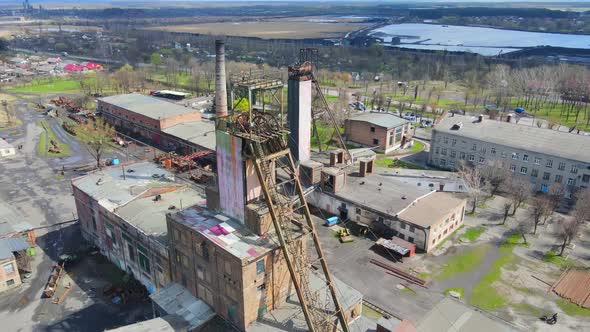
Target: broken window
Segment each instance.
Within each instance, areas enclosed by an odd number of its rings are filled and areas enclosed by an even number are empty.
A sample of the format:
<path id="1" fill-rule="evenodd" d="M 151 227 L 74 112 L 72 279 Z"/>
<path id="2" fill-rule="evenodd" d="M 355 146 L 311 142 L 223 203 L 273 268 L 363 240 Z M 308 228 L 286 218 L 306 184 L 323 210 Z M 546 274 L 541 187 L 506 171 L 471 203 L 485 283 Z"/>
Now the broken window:
<path id="1" fill-rule="evenodd" d="M 14 272 L 14 267 L 12 263 L 8 263 L 8 264 L 3 265 L 3 267 L 5 274 L 10 274 Z"/>
<path id="2" fill-rule="evenodd" d="M 262 259 L 256 262 L 256 268 L 257 274 L 261 274 L 265 272 L 265 264 L 264 259 Z"/>

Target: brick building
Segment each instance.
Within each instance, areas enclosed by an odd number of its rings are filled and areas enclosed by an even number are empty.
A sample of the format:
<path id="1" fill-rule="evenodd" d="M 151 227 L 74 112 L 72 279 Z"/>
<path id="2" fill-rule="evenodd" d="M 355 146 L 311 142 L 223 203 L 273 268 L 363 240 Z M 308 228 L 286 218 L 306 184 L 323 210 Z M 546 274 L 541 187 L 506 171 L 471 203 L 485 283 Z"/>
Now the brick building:
<path id="1" fill-rule="evenodd" d="M 19 271 L 18 257 L 26 255 L 25 251 L 29 248 L 28 243 L 22 238 L 18 237 L 16 238 L 4 238 L 0 239 L 0 292 L 17 287 L 22 283 Z"/>
<path id="2" fill-rule="evenodd" d="M 590 145 L 590 137 L 566 132 L 487 119 L 483 117 L 472 117 L 456 115 L 445 117 L 433 130 L 428 163 L 437 168 L 455 170 L 462 161 L 474 165 L 496 165 L 509 169 L 514 175 L 529 180 L 536 191 L 547 192 L 549 187 L 554 183 L 565 185 L 567 198 L 579 188 L 589 187 L 590 183 L 590 151 L 586 147 Z"/>
<path id="3" fill-rule="evenodd" d="M 166 213 L 204 201 L 204 197 L 198 192 L 183 183 L 176 182 L 173 174 L 151 163 L 143 162 L 126 166 L 127 173 L 123 176 L 122 169 L 118 167 L 103 169 L 72 180 L 73 192 L 83 237 L 89 242 L 99 248 L 101 253 L 121 269 L 132 275 L 146 287 L 150 293 L 167 285 L 170 281 L 169 264 L 168 238 L 166 222 Z"/>
<path id="4" fill-rule="evenodd" d="M 134 93 L 110 96 L 98 99 L 97 111 L 102 113 L 106 120 L 120 131 L 133 136 L 140 136 L 157 146 L 169 150 L 182 149 L 182 152 L 188 153 L 204 149 L 214 150 L 215 145 L 214 134 L 214 123 L 210 121 L 201 121 L 201 110 L 186 106 L 182 106 L 164 99 Z"/>
<path id="5" fill-rule="evenodd" d="M 404 148 L 409 141 L 411 133 L 410 128 L 410 123 L 406 120 L 391 113 L 377 112 L 367 112 L 346 119 L 345 124 L 344 132 L 347 142 L 357 145 L 368 147 L 376 147 L 376 151 L 388 153 L 399 148 Z"/>

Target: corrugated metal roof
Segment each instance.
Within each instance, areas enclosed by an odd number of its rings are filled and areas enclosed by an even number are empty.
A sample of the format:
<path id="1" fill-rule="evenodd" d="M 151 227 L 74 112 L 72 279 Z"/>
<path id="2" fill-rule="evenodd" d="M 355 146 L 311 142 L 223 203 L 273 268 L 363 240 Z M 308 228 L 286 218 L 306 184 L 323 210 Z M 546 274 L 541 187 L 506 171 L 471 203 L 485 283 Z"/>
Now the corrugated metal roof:
<path id="1" fill-rule="evenodd" d="M 128 110 L 156 120 L 187 113 L 193 113 L 198 112 L 193 109 L 188 107 L 184 107 L 168 101 L 154 97 L 134 93 L 130 94 L 123 94 L 100 98 L 99 100 Z"/>
<path id="2" fill-rule="evenodd" d="M 10 237 L 11 238 L 6 238 L 0 239 L 0 259 L 8 258 L 13 256 L 13 252 L 24 250 L 28 249 L 30 246 L 23 238 L 19 237 L 14 238 Z"/>
<path id="3" fill-rule="evenodd" d="M 211 121 L 202 120 L 202 121 L 185 122 L 161 130 L 165 133 L 203 147 L 210 150 L 215 150 L 216 146 L 215 124 Z"/>
<path id="4" fill-rule="evenodd" d="M 455 115 L 451 117 L 447 117 L 438 124 L 432 131 L 445 133 L 510 147 L 583 162 L 590 163 L 590 149 L 586 148 L 590 145 L 590 136 L 586 136 L 531 126 L 521 125 L 487 119 L 481 122 L 473 117 Z M 462 123 L 461 129 L 456 130 L 450 129 L 457 123 Z"/>
<path id="5" fill-rule="evenodd" d="M 391 113 L 381 112 L 368 112 L 352 117 L 348 120 L 355 121 L 362 121 L 370 123 L 376 126 L 383 127 L 387 129 L 391 129 L 402 125 L 409 122 L 408 121 L 398 116 Z"/>
<path id="6" fill-rule="evenodd" d="M 158 290 L 150 296 L 153 302 L 157 305 L 169 315 L 176 315 L 182 317 L 188 324 L 188 330 L 190 331 L 197 328 L 211 319 L 215 316 L 215 312 L 204 302 L 193 296 L 187 289 L 176 283 L 169 283 L 167 286 Z"/>

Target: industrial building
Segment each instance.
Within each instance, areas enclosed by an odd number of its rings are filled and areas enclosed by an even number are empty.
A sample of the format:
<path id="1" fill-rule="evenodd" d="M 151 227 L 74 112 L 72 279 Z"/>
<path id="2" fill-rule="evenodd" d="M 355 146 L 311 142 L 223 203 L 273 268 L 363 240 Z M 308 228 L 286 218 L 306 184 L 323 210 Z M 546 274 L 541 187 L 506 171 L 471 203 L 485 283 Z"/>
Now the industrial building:
<path id="1" fill-rule="evenodd" d="M 22 283 L 20 276 L 19 269 L 20 267 L 18 263 L 19 257 L 26 257 L 26 251 L 29 247 L 29 244 L 22 238 L 19 237 L 15 238 L 9 237 L 0 239 L 0 292 L 17 287 Z"/>
<path id="2" fill-rule="evenodd" d="M 105 119 L 120 131 L 133 136 L 138 136 L 159 147 L 166 150 L 181 152 L 187 154 L 202 150 L 215 150 L 214 137 L 215 127 L 213 122 L 206 120 L 202 120 L 202 110 L 187 106 L 182 106 L 161 98 L 132 93 L 98 98 L 97 111 L 102 113 Z"/>
<path id="3" fill-rule="evenodd" d="M 312 175 L 309 177 L 316 180 L 310 184 L 320 186 L 321 190 L 311 192 L 308 199 L 311 205 L 340 217 L 343 220 L 361 224 L 370 227 L 377 233 L 387 238 L 395 236 L 416 245 L 418 249 L 427 252 L 433 248 L 463 224 L 466 203 L 466 199 L 452 193 L 435 191 L 441 189 L 426 183 L 420 186 L 410 186 L 399 179 L 385 174 L 372 174 L 372 161 L 363 160 L 357 172 L 348 173 L 336 167 L 334 163 L 329 167 L 316 166 L 310 171 L 301 171 L 306 174 L 320 174 L 320 176 Z"/>
<path id="4" fill-rule="evenodd" d="M 581 147 L 590 146 L 590 137 L 532 126 L 526 126 L 504 121 L 489 120 L 483 116 L 475 117 L 454 115 L 444 118 L 433 130 L 429 159 L 429 164 L 442 169 L 457 169 L 462 161 L 474 165 L 485 165 L 497 160 L 500 166 L 508 169 L 516 176 L 520 176 L 530 181 L 536 191 L 547 192 L 550 185 L 556 183 L 564 185 L 567 191 L 565 197 L 570 197 L 575 190 L 590 185 L 590 150 Z"/>
<path id="5" fill-rule="evenodd" d="M 204 203 L 204 198 L 199 192 L 176 180 L 172 173 L 151 163 L 144 162 L 121 167 L 106 168 L 72 180 L 73 191 L 83 238 L 100 249 L 101 253 L 121 269 L 131 274 L 151 292 L 168 284 L 170 280 L 168 240 L 166 221 L 166 214 L 197 203 Z"/>
<path id="6" fill-rule="evenodd" d="M 344 134 L 348 143 L 361 146 L 370 147 L 375 147 L 375 150 L 379 152 L 388 153 L 400 148 L 404 148 L 410 141 L 411 132 L 410 130 L 411 126 L 410 122 L 396 115 L 386 112 L 365 112 L 358 115 L 345 119 Z"/>

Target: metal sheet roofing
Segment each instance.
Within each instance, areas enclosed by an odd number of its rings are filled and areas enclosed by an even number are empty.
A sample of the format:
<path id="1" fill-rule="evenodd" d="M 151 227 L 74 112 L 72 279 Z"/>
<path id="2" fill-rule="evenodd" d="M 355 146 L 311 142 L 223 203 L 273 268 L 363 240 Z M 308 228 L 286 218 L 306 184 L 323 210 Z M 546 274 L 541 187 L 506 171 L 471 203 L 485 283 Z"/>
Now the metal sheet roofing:
<path id="1" fill-rule="evenodd" d="M 439 222 L 442 218 L 448 214 L 454 209 L 463 204 L 465 200 L 458 197 L 452 193 L 440 192 L 433 192 L 433 193 L 420 199 L 413 203 L 399 214 L 399 218 L 412 224 L 428 228 L 433 224 Z"/>
<path id="2" fill-rule="evenodd" d="M 184 107 L 160 98 L 133 93 L 131 94 L 123 94 L 100 98 L 99 100 L 128 110 L 156 120 L 187 113 L 192 113 L 197 112 L 193 109 L 188 107 Z"/>
<path id="3" fill-rule="evenodd" d="M 176 283 L 170 283 L 165 287 L 160 289 L 156 292 L 150 295 L 151 300 L 169 315 L 174 315 L 182 317 L 188 324 L 188 330 L 191 331 L 197 328 L 211 319 L 215 316 L 215 312 L 204 302 L 193 296 L 187 289 Z"/>
<path id="4" fill-rule="evenodd" d="M 4 259 L 12 257 L 14 252 L 28 249 L 30 246 L 24 239 L 20 237 L 10 237 L 6 238 L 0 239 L 0 259 Z"/>
<path id="5" fill-rule="evenodd" d="M 366 112 L 352 117 L 348 120 L 355 121 L 361 121 L 370 123 L 376 126 L 383 127 L 387 129 L 391 129 L 402 125 L 409 122 L 408 121 L 398 116 L 391 113 L 381 112 Z"/>
<path id="6" fill-rule="evenodd" d="M 581 135 L 542 128 L 486 119 L 480 123 L 476 118 L 472 117 L 455 115 L 444 119 L 433 129 L 436 132 L 445 133 L 510 147 L 583 162 L 590 163 L 590 136 Z M 456 123 L 462 123 L 461 128 L 457 130 L 451 129 Z"/>
<path id="7" fill-rule="evenodd" d="M 201 121 L 194 121 L 181 123 L 161 130 L 165 133 L 200 146 L 210 150 L 215 150 L 216 146 L 215 126 L 214 122 L 205 120 Z"/>

